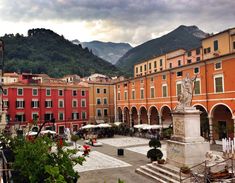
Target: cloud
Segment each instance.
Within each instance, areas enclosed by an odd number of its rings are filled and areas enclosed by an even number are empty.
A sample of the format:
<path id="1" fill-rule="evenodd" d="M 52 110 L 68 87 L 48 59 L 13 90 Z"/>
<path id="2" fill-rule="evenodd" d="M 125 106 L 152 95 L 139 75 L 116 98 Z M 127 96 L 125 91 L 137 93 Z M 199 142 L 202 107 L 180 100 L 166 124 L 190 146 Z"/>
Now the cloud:
<path id="1" fill-rule="evenodd" d="M 182 24 L 187 25 L 196 25 L 203 30 L 207 32 L 217 32 L 232 26 L 234 26 L 235 12 L 235 0 L 199 0 L 195 1 L 187 0 L 105 0 L 26 0 L 22 1 L 16 0 L 0 0 L 0 20 L 6 22 L 14 22 L 16 27 L 21 23 L 25 23 L 25 28 L 34 23 L 41 22 L 45 22 L 53 27 L 57 27 L 61 28 L 60 23 L 66 27 L 61 30 L 54 30 L 55 32 L 60 31 L 67 37 L 73 37 L 69 33 L 67 26 L 71 28 L 73 23 L 75 29 L 79 27 L 81 31 L 87 31 L 80 34 L 88 36 L 92 39 L 100 39 L 104 41 L 125 42 L 129 42 L 135 45 L 162 34 L 168 32 Z M 73 38 L 84 39 L 79 37 L 79 33 L 76 33 Z"/>

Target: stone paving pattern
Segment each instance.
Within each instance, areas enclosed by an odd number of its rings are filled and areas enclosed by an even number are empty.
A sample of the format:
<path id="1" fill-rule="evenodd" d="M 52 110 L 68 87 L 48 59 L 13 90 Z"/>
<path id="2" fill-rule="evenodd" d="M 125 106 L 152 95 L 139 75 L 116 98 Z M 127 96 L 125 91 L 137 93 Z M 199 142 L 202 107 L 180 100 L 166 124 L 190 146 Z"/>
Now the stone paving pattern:
<path id="1" fill-rule="evenodd" d="M 152 149 L 148 146 L 136 146 L 138 147 L 134 147 L 124 148 L 126 149 L 130 151 L 131 151 L 142 154 L 146 156 L 146 155 L 148 151 L 148 150 Z M 163 159 L 166 159 L 166 144 L 162 144 L 162 147 L 160 148 L 163 154 Z"/>
<path id="2" fill-rule="evenodd" d="M 147 139 L 132 137 L 123 137 L 125 138 L 120 138 L 104 139 L 100 139 L 99 142 L 113 146 L 118 147 L 122 147 L 133 146 L 147 144 L 149 143 L 149 140 Z"/>
<path id="3" fill-rule="evenodd" d="M 155 182 L 151 180 L 140 175 L 136 173 L 135 174 L 135 169 L 142 165 L 144 165 L 150 162 L 145 155 L 131 151 L 127 150 L 124 150 L 124 156 L 118 156 L 117 154 L 117 150 L 119 147 L 112 146 L 104 143 L 102 147 L 91 147 L 92 151 L 97 151 L 107 155 L 116 159 L 127 163 L 131 165 L 132 166 L 126 167 L 111 168 L 105 169 L 101 169 L 82 172 L 79 172 L 80 177 L 78 181 L 80 183 L 118 183 L 119 178 L 127 183 L 153 183 Z M 118 138 L 106 139 L 100 139 L 97 141 L 106 140 L 108 143 L 108 139 L 110 141 L 116 142 L 120 142 L 126 139 L 122 137 L 119 139 L 119 136 Z M 144 141 L 146 145 L 149 141 L 148 139 L 140 139 L 138 140 L 142 142 Z M 130 144 L 130 137 L 126 137 L 129 139 L 129 144 L 134 145 L 132 141 Z M 82 145 L 84 141 L 78 141 L 78 143 Z M 139 138 L 133 138 L 135 142 Z M 125 145 L 127 144 L 126 142 Z"/>
<path id="4" fill-rule="evenodd" d="M 149 148 L 147 145 L 150 139 L 144 139 L 133 137 L 125 137 L 115 136 L 115 138 L 107 139 L 99 139 L 99 141 L 103 143 L 103 147 L 91 147 L 92 151 L 98 159 L 102 156 L 102 161 L 94 159 L 89 163 L 92 168 L 92 162 L 96 163 L 99 162 L 97 166 L 93 166 L 93 170 L 86 171 L 81 169 L 86 167 L 86 165 L 79 170 L 80 177 L 78 181 L 80 183 L 118 183 L 119 178 L 126 183 L 154 183 L 154 181 L 145 177 L 135 173 L 135 169 L 143 165 L 150 163 L 150 160 L 146 157 L 146 153 Z M 117 149 L 124 146 L 124 156 L 117 156 Z M 110 161 L 110 164 L 116 164 L 116 168 L 109 167 L 108 169 L 104 169 L 104 168 L 106 161 Z M 210 150 L 217 151 L 221 151 L 221 146 L 217 145 L 212 145 Z M 117 161 L 132 165 L 127 167 L 122 167 L 122 164 L 117 165 L 115 161 L 119 162 Z M 165 157 L 166 142 L 162 140 L 162 149 Z M 84 145 L 82 140 L 77 143 Z M 88 158 L 87 161 L 91 161 Z"/>
<path id="5" fill-rule="evenodd" d="M 74 168 L 76 171 L 81 172 L 92 170 L 104 169 L 122 167 L 126 167 L 131 166 L 131 165 L 125 162 L 112 157 L 105 154 L 101 153 L 97 151 L 91 151 L 88 157 L 86 157 L 86 161 L 84 162 L 82 166 L 78 164 Z"/>

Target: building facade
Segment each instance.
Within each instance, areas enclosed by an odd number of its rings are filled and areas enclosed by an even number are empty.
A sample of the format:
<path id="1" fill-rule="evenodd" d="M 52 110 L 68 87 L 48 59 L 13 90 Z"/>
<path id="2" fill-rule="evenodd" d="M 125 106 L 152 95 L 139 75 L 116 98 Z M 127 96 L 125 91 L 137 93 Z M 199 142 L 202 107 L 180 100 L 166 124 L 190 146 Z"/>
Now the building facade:
<path id="1" fill-rule="evenodd" d="M 90 116 L 89 121 L 94 124 L 97 123 L 109 122 L 114 122 L 115 115 L 114 114 L 114 91 L 115 85 L 114 83 L 115 79 L 110 78 L 106 76 L 98 74 L 94 74 L 92 75 L 86 79 L 87 84 L 88 82 L 89 90 L 89 108 Z"/>
<path id="2" fill-rule="evenodd" d="M 3 103 L 3 107 L 7 110 L 8 122 L 9 125 L 12 126 L 17 123 L 20 123 L 20 126 L 25 127 L 29 124 L 28 123 L 36 120 L 40 124 L 46 121 L 48 122 L 45 126 L 51 126 L 55 127 L 56 131 L 60 133 L 64 133 L 64 128 L 69 128 L 73 131 L 77 131 L 79 127 L 87 123 L 89 119 L 89 90 L 87 85 L 79 83 L 70 83 L 53 81 L 49 82 L 41 82 L 41 80 L 32 79 L 38 76 L 30 74 L 28 75 L 21 75 L 18 82 L 12 83 L 6 83 L 4 86 Z"/>
<path id="3" fill-rule="evenodd" d="M 187 72 L 193 80 L 194 78 L 194 95 L 192 101 L 192 105 L 202 111 L 201 116 L 201 126 L 203 135 L 210 134 L 210 138 L 219 139 L 226 137 L 235 137 L 235 112 L 235 88 L 234 81 L 235 77 L 234 73 L 235 59 L 235 28 L 232 28 L 206 38 L 202 40 L 201 47 L 189 50 L 180 49 L 151 59 L 135 65 L 134 68 L 134 78 L 116 83 L 116 91 L 117 114 L 116 119 L 124 122 L 131 126 L 142 123 L 155 124 L 164 124 L 168 125 L 172 123 L 171 112 L 176 106 L 178 102 L 177 98 L 181 91 L 181 82 Z"/>

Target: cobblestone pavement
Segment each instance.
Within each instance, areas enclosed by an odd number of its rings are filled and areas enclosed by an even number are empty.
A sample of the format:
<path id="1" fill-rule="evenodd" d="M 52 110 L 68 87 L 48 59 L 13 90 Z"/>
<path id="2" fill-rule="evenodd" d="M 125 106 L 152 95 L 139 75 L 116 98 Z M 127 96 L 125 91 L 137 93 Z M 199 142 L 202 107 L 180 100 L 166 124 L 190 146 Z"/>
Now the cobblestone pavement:
<path id="1" fill-rule="evenodd" d="M 151 162 L 147 158 L 145 153 L 148 149 L 148 139 L 144 139 L 134 138 L 131 141 L 130 137 L 117 136 L 114 138 L 97 140 L 103 143 L 103 147 L 91 147 L 93 151 L 100 152 L 96 156 L 96 160 L 101 156 L 101 160 L 94 162 L 94 166 L 93 170 L 83 171 L 83 167 L 79 167 L 81 168 L 79 173 L 80 177 L 78 181 L 80 183 L 117 183 L 119 178 L 127 183 L 153 183 L 154 181 L 150 179 L 144 177 L 136 173 L 135 174 L 135 169 L 142 165 L 144 165 Z M 211 145 L 211 150 L 216 151 L 222 151 L 221 145 Z M 117 156 L 117 149 L 121 147 L 125 148 L 124 149 L 124 156 Z M 165 150 L 166 148 L 165 141 L 162 141 L 162 149 L 165 156 Z M 91 164 L 88 166 L 93 166 L 90 160 L 86 160 Z M 104 167 L 108 164 L 113 164 L 109 167 Z M 84 141 L 77 142 L 82 145 Z M 117 160 L 120 160 L 119 163 L 117 163 Z M 94 159 L 91 161 L 96 161 Z M 131 166 L 126 166 L 129 164 Z M 84 169 L 86 168 L 84 164 Z"/>
<path id="2" fill-rule="evenodd" d="M 103 169 L 92 170 L 79 173 L 80 177 L 78 181 L 80 183 L 118 183 L 118 179 L 125 181 L 125 183 L 151 183 L 155 182 L 151 180 L 140 175 L 136 173 L 135 174 L 135 169 L 140 166 L 145 164 L 150 163 L 146 156 L 140 153 L 138 153 L 124 149 L 124 156 L 118 156 L 117 153 L 117 149 L 121 147 L 117 147 L 106 144 L 103 141 L 103 146 L 101 147 L 90 147 L 93 149 L 90 151 L 95 151 L 99 152 L 116 159 L 131 165 L 131 166 L 126 167 L 122 167 Z M 140 141 L 144 140 L 145 142 L 145 146 L 149 140 L 144 139 L 140 139 Z M 112 140 L 111 141 L 116 139 L 120 137 L 116 137 L 108 140 Z M 78 144 L 83 144 L 83 141 L 79 141 Z M 132 147 L 134 145 L 133 143 L 129 141 Z M 135 137 L 134 141 L 138 140 Z M 103 139 L 101 140 L 105 140 L 107 139 Z M 120 138 L 118 141 L 120 142 Z M 141 143 L 142 145 L 143 147 L 143 143 Z M 135 146 L 139 146 L 141 145 L 137 145 Z M 110 143 L 109 141 L 106 142 Z M 130 140 L 128 137 L 127 138 Z"/>

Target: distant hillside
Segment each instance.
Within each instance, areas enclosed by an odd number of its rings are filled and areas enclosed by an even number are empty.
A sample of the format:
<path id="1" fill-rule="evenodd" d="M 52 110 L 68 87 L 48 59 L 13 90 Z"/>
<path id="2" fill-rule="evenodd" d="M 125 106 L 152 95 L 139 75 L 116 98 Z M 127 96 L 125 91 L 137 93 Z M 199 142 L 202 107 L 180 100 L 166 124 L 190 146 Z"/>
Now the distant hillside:
<path id="1" fill-rule="evenodd" d="M 171 32 L 161 37 L 151 40 L 131 49 L 121 58 L 119 60 L 116 64 L 117 67 L 126 73 L 129 73 L 129 75 L 133 75 L 133 68 L 134 64 L 135 64 L 146 59 L 148 59 L 158 55 L 167 53 L 167 52 L 181 48 L 183 48 L 187 50 L 198 47 L 201 45 L 201 39 L 205 37 L 206 37 L 207 34 L 202 31 L 195 26 L 186 26 L 182 25 L 177 28 Z"/>
<path id="2" fill-rule="evenodd" d="M 77 74 L 81 76 L 87 76 L 93 73 L 97 73 L 106 74 L 111 76 L 113 75 L 120 74 L 120 71 L 114 66 L 108 62 L 94 55 L 87 48 L 83 49 L 81 45 L 76 45 L 65 39 L 64 37 L 57 34 L 50 30 L 44 29 L 33 29 L 28 31 L 28 35 L 27 37 L 17 34 L 16 35 L 10 34 L 1 37 L 5 43 L 5 71 L 9 72 L 18 71 L 16 72 L 22 72 L 45 73 L 53 77 L 60 77 L 67 74 Z"/>
<path id="3" fill-rule="evenodd" d="M 90 42 L 84 42 L 80 43 L 84 49 L 85 48 L 87 47 L 90 50 L 92 50 L 92 53 L 101 58 L 113 64 L 115 64 L 126 52 L 132 48 L 128 43 L 121 43 L 105 42 L 97 41 L 94 41 Z M 76 40 L 71 41 L 75 44 L 79 44 L 79 42 L 80 41 Z"/>

